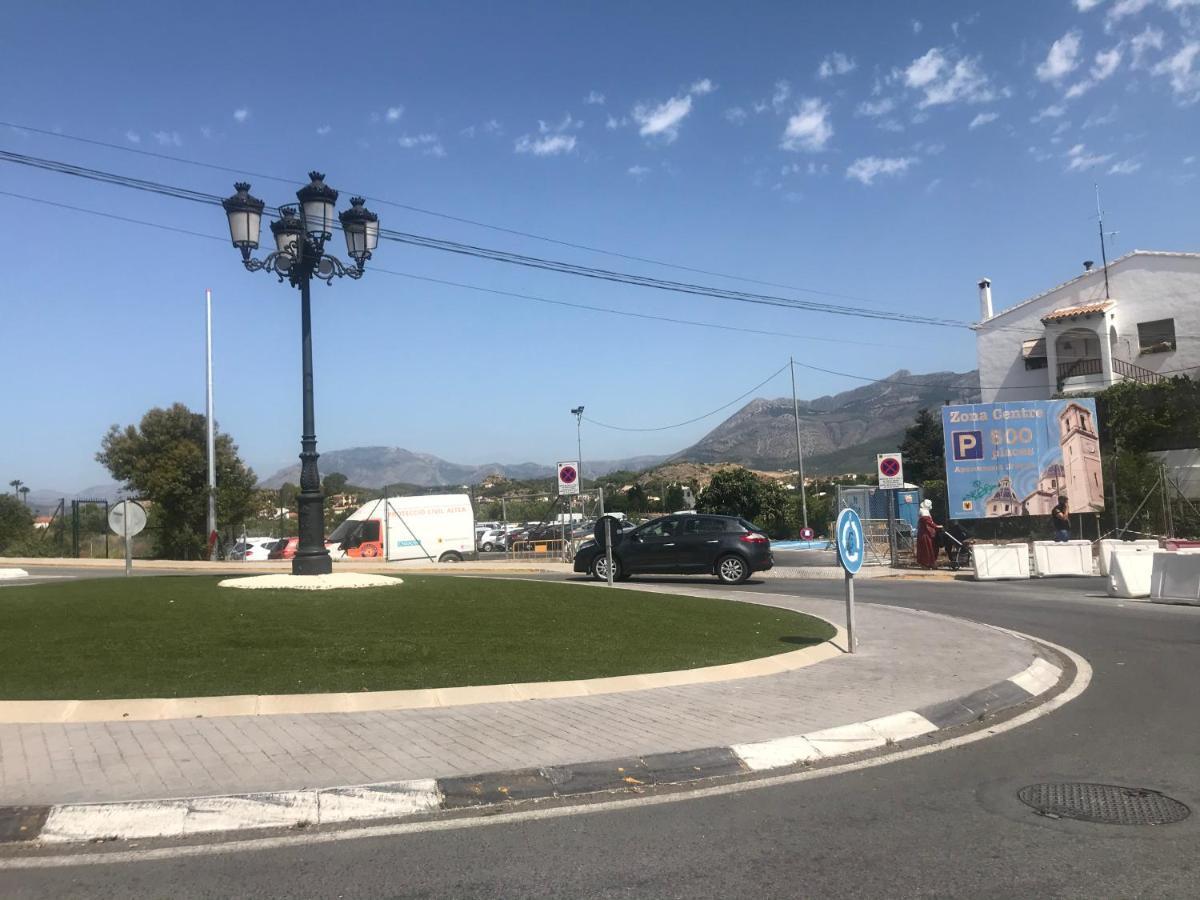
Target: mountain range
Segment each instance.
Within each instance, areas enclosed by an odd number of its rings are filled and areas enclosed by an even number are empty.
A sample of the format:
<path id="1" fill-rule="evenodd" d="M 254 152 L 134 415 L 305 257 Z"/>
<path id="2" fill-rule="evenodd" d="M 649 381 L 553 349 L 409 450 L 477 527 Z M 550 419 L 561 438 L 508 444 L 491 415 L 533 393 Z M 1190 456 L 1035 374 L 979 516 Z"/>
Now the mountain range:
<path id="1" fill-rule="evenodd" d="M 806 475 L 873 470 L 876 453 L 896 449 L 919 408 L 979 401 L 978 372 L 914 374 L 904 369 L 885 378 L 839 394 L 798 402 Z M 584 461 L 584 477 L 597 477 L 619 470 L 639 471 L 667 462 L 734 463 L 762 470 L 790 469 L 796 464 L 795 421 L 791 397 L 774 399 L 755 398 L 690 447 L 668 456 L 641 456 L 618 460 Z M 346 476 L 349 483 L 375 489 L 399 482 L 430 487 L 475 484 L 496 473 L 515 480 L 554 475 L 553 465 L 535 463 L 475 465 L 452 463 L 435 456 L 394 447 L 358 447 L 321 453 L 320 469 L 325 473 L 338 472 Z M 299 482 L 299 464 L 280 470 L 261 482 L 262 487 L 276 488 L 286 482 Z"/>

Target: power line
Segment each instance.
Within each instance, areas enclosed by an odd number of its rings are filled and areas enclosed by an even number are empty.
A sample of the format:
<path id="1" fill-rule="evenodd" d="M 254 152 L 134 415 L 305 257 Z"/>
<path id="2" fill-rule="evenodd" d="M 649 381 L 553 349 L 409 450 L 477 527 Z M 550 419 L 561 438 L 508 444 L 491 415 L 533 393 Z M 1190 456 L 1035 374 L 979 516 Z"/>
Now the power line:
<path id="1" fill-rule="evenodd" d="M 642 427 L 627 427 L 614 425 L 601 422 L 586 416 L 581 417 L 590 423 L 607 429 L 628 432 L 654 432 L 663 431 L 685 426 L 702 420 L 718 413 L 738 402 L 763 387 L 787 369 L 789 365 L 784 365 L 757 385 L 730 401 L 711 411 L 679 423 L 663 426 L 646 428 Z"/>
<path id="2" fill-rule="evenodd" d="M 872 301 L 857 296 L 759 279 L 691 266 L 560 239 L 433 210 L 358 192 L 371 202 L 472 226 L 570 248 L 632 261 L 770 287 L 867 303 Z M 81 143 L 162 160 L 291 185 L 297 184 L 296 180 L 224 166 L 183 157 L 20 124 L 0 121 L 0 127 L 8 127 L 19 132 L 27 132 Z"/>
<path id="3" fill-rule="evenodd" d="M 421 247 L 548 271 L 678 293 L 845 316 L 953 328 L 970 328 L 970 324 L 962 321 L 894 312 L 884 312 L 763 294 L 723 289 L 705 285 L 673 281 L 570 263 L 389 229 L 380 229 L 380 238 Z M 214 205 L 221 204 L 221 198 L 216 195 L 72 164 L 0 150 L 0 160 L 175 198 Z"/>

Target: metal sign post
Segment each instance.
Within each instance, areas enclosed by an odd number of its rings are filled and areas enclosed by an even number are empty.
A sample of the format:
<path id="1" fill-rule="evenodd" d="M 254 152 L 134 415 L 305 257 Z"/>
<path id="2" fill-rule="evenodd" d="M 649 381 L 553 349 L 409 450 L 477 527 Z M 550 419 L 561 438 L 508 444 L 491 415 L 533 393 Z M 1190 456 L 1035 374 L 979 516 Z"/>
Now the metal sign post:
<path id="1" fill-rule="evenodd" d="M 605 539 L 606 570 L 608 587 L 613 587 L 613 565 L 612 548 L 611 517 L 604 517 Z"/>
<path id="2" fill-rule="evenodd" d="M 860 518 L 854 510 L 847 508 L 840 511 L 835 528 L 838 557 L 845 574 L 846 606 L 846 623 L 848 652 L 855 653 L 857 644 L 854 621 L 854 574 L 860 570 L 863 562 L 865 545 L 863 528 Z"/>
<path id="3" fill-rule="evenodd" d="M 130 576 L 132 569 L 132 555 L 130 538 L 138 534 L 145 528 L 147 520 L 145 509 L 134 501 L 126 500 L 118 503 L 111 508 L 108 517 L 108 523 L 110 528 L 114 533 L 123 536 L 125 548 L 125 575 Z"/>

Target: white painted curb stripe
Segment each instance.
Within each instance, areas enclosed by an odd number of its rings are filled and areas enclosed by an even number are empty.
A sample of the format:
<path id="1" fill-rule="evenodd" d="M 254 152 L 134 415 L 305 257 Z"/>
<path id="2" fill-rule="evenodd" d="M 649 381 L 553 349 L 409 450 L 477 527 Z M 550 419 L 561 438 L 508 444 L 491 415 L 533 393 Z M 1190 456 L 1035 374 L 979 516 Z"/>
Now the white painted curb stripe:
<path id="1" fill-rule="evenodd" d="M 937 726 L 916 712 L 907 711 L 867 721 L 818 731 L 807 734 L 731 746 L 732 750 L 751 771 L 761 771 L 839 756 L 885 746 L 889 741 L 896 742 L 925 734 L 937 730 Z"/>
<path id="2" fill-rule="evenodd" d="M 1062 674 L 1062 669 L 1039 657 L 1024 671 L 1007 679 L 1035 697 L 1044 693 L 1057 683 Z"/>
<path id="3" fill-rule="evenodd" d="M 442 799 L 433 778 L 410 781 L 308 791 L 277 792 L 193 799 L 57 806 L 51 808 L 39 838 L 46 843 L 61 843 L 113 838 L 138 839 L 157 837 L 181 837 L 204 833 L 275 827 L 287 827 L 402 817 L 439 809 Z"/>

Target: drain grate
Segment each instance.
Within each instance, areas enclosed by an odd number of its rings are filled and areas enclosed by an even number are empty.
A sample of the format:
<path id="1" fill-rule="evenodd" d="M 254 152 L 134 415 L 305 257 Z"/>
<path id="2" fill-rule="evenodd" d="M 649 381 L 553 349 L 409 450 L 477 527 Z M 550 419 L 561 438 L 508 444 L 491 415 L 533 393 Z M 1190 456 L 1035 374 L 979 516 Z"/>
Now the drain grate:
<path id="1" fill-rule="evenodd" d="M 1094 783 L 1042 783 L 1028 786 L 1017 791 L 1019 799 L 1042 815 L 1054 818 L 1067 818 L 1105 824 L 1132 825 L 1161 825 L 1179 822 L 1190 816 L 1189 806 L 1153 790 Z"/>

